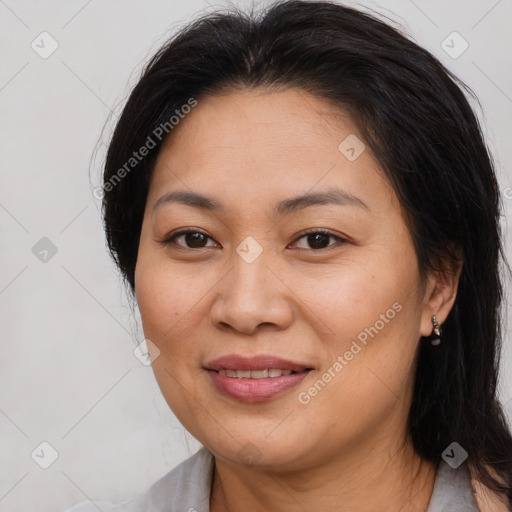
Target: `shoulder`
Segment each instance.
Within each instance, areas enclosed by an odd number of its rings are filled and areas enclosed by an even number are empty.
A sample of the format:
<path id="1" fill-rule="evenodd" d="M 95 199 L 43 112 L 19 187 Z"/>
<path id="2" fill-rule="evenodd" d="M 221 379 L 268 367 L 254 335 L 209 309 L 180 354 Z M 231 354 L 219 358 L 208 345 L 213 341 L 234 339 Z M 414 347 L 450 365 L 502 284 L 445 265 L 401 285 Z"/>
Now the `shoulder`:
<path id="1" fill-rule="evenodd" d="M 145 493 L 124 501 L 116 503 L 105 501 L 82 501 L 64 512 L 98 512 L 98 507 L 104 512 L 139 512 L 143 510 L 154 512 L 168 512 L 194 510 L 198 512 L 207 512 L 209 508 L 209 501 L 211 482 L 213 471 L 214 461 L 213 457 L 204 447 L 169 472 L 151 486 Z"/>
<path id="2" fill-rule="evenodd" d="M 479 508 L 479 512 L 510 512 L 505 498 L 498 495 L 484 485 L 471 473 L 471 484 L 474 496 Z M 491 469 L 490 470 L 491 474 L 496 477 L 496 473 Z M 503 480 L 497 478 L 501 481 Z"/>

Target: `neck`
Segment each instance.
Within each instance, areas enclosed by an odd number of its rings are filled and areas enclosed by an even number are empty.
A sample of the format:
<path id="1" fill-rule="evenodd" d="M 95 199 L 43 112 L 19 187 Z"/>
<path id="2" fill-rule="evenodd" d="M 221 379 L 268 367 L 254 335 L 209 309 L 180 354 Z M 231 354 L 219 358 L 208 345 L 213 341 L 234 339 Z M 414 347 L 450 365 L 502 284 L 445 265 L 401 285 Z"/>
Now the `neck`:
<path id="1" fill-rule="evenodd" d="M 369 449 L 353 449 L 351 453 L 337 454 L 329 461 L 292 471 L 271 471 L 236 465 L 227 461 L 216 459 L 210 502 L 210 512 L 230 512 L 244 510 L 248 512 L 265 510 L 267 512 L 317 510 L 335 510 L 339 512 L 370 512 L 383 509 L 384 503 L 386 510 L 406 510 L 410 512 L 426 512 L 432 494 L 437 468 L 431 463 L 420 458 L 413 450 L 410 440 L 406 445 L 392 451 L 379 449 L 378 444 Z"/>

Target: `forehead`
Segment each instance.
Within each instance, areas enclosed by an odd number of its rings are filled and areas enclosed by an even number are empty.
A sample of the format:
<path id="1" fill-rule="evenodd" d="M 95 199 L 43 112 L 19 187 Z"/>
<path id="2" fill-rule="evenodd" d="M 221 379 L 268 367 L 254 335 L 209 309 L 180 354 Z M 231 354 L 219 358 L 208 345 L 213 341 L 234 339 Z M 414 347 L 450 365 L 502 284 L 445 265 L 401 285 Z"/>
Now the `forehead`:
<path id="1" fill-rule="evenodd" d="M 176 125 L 161 148 L 152 176 L 149 202 L 156 202 L 162 194 L 173 189 L 187 189 L 212 193 L 233 201 L 262 200 L 319 191 L 328 187 L 339 187 L 372 203 L 380 200 L 383 209 L 396 199 L 389 183 L 369 149 L 363 142 L 354 123 L 347 114 L 319 98 L 299 89 L 290 89 L 275 91 L 255 90 L 228 91 L 215 95 L 200 98 L 196 107 Z M 348 158 L 344 152 L 347 139 L 359 154 L 356 159 Z"/>
<path id="2" fill-rule="evenodd" d="M 257 89 L 228 90 L 200 98 L 196 107 L 174 129 L 162 148 L 175 150 L 179 147 L 196 147 L 196 158 L 204 154 L 203 147 L 207 146 L 209 151 L 218 149 L 228 153 L 242 150 L 246 154 L 257 148 L 260 156 L 278 158 L 280 149 L 291 148 L 303 156 L 312 156 L 312 146 L 320 144 L 316 152 L 332 151 L 332 146 L 343 134 L 357 133 L 356 127 L 348 115 L 341 110 L 335 108 L 323 100 L 297 88 L 275 90 Z M 261 152 L 262 144 L 265 144 L 265 151 Z"/>

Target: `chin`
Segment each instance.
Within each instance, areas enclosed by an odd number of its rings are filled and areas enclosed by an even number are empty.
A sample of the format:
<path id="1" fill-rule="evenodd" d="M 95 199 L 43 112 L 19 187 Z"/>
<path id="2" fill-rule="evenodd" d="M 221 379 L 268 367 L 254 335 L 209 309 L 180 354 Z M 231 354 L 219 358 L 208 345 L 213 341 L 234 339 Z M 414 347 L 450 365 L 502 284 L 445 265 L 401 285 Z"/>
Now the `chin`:
<path id="1" fill-rule="evenodd" d="M 241 433 L 220 441 L 211 439 L 199 440 L 214 456 L 222 459 L 232 464 L 254 467 L 258 467 L 262 469 L 275 469 L 279 468 L 289 470 L 297 469 L 301 462 L 306 456 L 304 444 L 304 433 L 296 438 L 288 435 L 286 439 L 272 435 L 266 437 L 262 435 L 250 437 Z M 298 447 L 303 447 L 299 452 Z"/>

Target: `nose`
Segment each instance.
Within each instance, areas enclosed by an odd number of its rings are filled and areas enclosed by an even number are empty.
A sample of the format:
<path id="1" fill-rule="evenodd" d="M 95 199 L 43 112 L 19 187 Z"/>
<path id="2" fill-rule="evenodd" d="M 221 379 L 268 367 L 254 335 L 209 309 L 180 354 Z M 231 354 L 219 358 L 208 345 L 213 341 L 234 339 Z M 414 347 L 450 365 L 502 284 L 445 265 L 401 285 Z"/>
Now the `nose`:
<path id="1" fill-rule="evenodd" d="M 278 330 L 287 328 L 291 323 L 293 318 L 292 299 L 293 294 L 287 286 L 284 277 L 279 274 L 274 265 L 269 266 L 266 258 L 261 255 L 251 263 L 247 262 L 234 252 L 233 259 L 233 267 L 218 285 L 218 293 L 212 305 L 210 315 L 211 323 L 221 330 L 230 330 L 246 334 L 252 334 L 261 329 L 271 329 Z"/>

